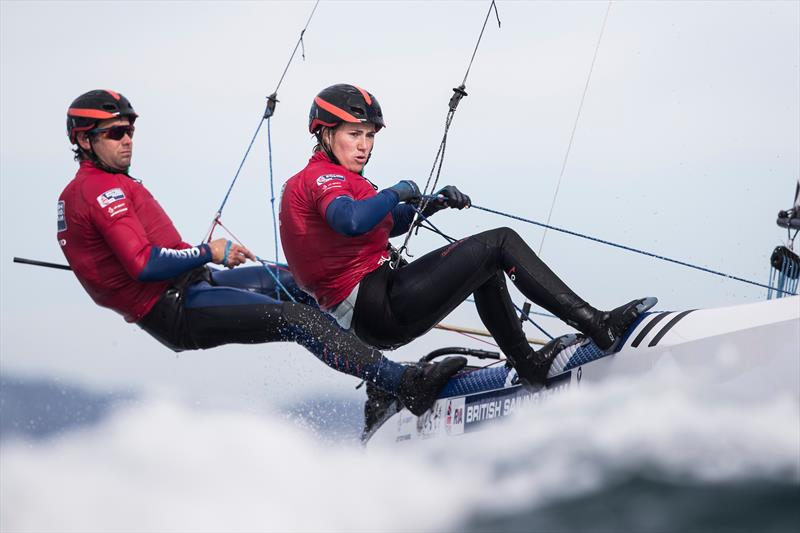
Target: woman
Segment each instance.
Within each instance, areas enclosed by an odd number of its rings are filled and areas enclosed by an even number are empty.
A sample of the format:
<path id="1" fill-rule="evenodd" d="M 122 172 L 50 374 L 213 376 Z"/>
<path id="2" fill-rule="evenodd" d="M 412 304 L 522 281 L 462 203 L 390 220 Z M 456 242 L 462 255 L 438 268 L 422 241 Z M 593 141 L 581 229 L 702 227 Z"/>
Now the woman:
<path id="1" fill-rule="evenodd" d="M 358 337 L 372 346 L 387 348 L 400 346 L 427 332 L 472 293 L 481 319 L 527 385 L 542 385 L 555 356 L 563 347 L 558 339 L 535 352 L 526 340 L 506 287 L 506 274 L 526 297 L 590 337 L 602 350 L 613 351 L 626 330 L 648 306 L 643 299 L 633 301 L 610 312 L 600 312 L 579 297 L 549 269 L 512 229 L 499 228 L 468 237 L 393 269 L 391 265 L 388 238 L 406 233 L 414 216 L 413 202 L 421 197 L 416 183 L 406 180 L 381 191 L 361 174 L 372 153 L 375 135 L 384 125 L 381 108 L 373 95 L 357 86 L 341 84 L 326 88 L 314 99 L 309 116 L 309 131 L 316 136 L 317 144 L 307 167 L 287 181 L 281 201 L 280 223 L 282 242 L 289 266 L 298 284 L 346 329 L 352 328 Z M 470 206 L 470 198 L 451 185 L 437 192 L 438 201 L 427 206 L 424 213 L 427 217 L 446 207 L 461 209 Z"/>

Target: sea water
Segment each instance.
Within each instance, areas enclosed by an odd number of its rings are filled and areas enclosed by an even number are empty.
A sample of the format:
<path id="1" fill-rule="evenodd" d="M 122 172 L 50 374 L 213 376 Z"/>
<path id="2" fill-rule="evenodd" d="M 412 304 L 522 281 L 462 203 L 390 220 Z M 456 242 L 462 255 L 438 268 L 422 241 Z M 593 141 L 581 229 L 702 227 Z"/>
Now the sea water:
<path id="1" fill-rule="evenodd" d="M 51 434 L 7 433 L 0 443 L 0 529 L 4 531 L 471 531 L 797 531 L 800 526 L 800 401 L 795 391 L 736 395 L 653 377 L 635 380 L 615 380 L 570 391 L 475 434 L 411 443 L 362 447 L 357 440 L 360 405 L 351 399 L 311 398 L 300 407 L 259 414 L 227 409 L 198 409 L 176 400 L 147 396 L 118 404 L 92 423 Z"/>

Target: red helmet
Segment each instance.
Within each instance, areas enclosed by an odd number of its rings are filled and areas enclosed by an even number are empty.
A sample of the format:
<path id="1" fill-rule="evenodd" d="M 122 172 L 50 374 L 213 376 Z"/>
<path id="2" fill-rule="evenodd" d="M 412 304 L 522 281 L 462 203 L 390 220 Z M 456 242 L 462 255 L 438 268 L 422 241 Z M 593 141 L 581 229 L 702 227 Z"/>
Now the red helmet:
<path id="1" fill-rule="evenodd" d="M 99 121 L 118 117 L 127 116 L 132 124 L 138 116 L 127 98 L 121 94 L 110 90 L 92 90 L 76 98 L 69 107 L 67 114 L 67 131 L 71 144 L 77 144 L 77 132 L 91 130 Z"/>
<path id="2" fill-rule="evenodd" d="M 356 86 L 347 84 L 338 84 L 329 87 L 320 92 L 315 98 L 309 113 L 309 132 L 315 134 L 321 126 L 334 127 L 343 122 L 358 123 L 373 123 L 377 132 L 385 126 L 381 109 L 377 99 L 370 93 Z"/>

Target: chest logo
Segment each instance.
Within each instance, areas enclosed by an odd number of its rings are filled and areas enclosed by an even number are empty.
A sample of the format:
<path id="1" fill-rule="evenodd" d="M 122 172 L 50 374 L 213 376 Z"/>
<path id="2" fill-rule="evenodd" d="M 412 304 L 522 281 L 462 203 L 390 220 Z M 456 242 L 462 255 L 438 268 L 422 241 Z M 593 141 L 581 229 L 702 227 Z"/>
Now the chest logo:
<path id="1" fill-rule="evenodd" d="M 345 181 L 344 176 L 335 174 L 328 174 L 317 177 L 316 182 L 317 186 L 321 186 L 334 180 Z"/>
<path id="2" fill-rule="evenodd" d="M 105 208 L 112 203 L 126 198 L 121 188 L 113 188 L 103 193 L 97 197 L 97 200 L 101 208 Z"/>
<path id="3" fill-rule="evenodd" d="M 57 231 L 60 232 L 67 230 L 66 216 L 65 213 L 65 201 L 58 201 L 57 208 Z"/>

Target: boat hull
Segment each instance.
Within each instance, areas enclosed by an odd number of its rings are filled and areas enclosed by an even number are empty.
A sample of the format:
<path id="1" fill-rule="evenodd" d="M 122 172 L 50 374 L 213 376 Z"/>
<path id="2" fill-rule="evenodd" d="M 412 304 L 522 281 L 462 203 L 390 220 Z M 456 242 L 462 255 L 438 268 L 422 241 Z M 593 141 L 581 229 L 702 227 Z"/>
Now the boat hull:
<path id="1" fill-rule="evenodd" d="M 404 442 L 440 436 L 456 436 L 476 431 L 513 414 L 523 407 L 536 404 L 585 383 L 602 382 L 611 378 L 643 376 L 658 371 L 675 373 L 680 379 L 727 389 L 745 395 L 759 396 L 785 390 L 800 398 L 800 296 L 729 307 L 672 312 L 647 313 L 627 333 L 620 350 L 613 354 L 605 354 L 589 341 L 570 347 L 560 354 L 552 366 L 545 388 L 533 392 L 521 386 L 515 371 L 503 365 L 474 370 L 451 379 L 432 408 L 419 418 L 403 408 L 387 409 L 384 419 L 365 432 L 365 440 L 372 442 Z"/>

